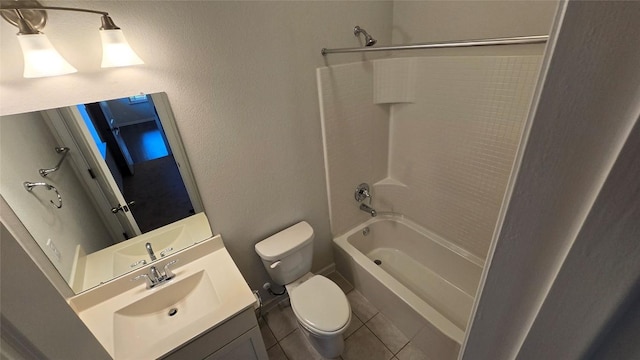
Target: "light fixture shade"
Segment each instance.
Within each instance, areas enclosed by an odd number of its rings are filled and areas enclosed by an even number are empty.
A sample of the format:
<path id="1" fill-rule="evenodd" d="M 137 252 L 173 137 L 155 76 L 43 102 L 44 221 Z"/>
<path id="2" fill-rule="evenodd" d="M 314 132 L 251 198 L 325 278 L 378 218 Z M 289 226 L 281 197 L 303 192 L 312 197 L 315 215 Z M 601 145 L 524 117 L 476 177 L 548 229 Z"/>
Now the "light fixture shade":
<path id="1" fill-rule="evenodd" d="M 145 63 L 131 48 L 123 34 L 122 30 L 116 29 L 118 30 L 100 30 L 100 34 L 101 36 L 103 49 L 102 68 L 127 66 L 143 64 Z"/>
<path id="2" fill-rule="evenodd" d="M 23 76 L 26 78 L 33 78 L 62 75 L 77 72 L 77 69 L 72 66 L 58 53 L 44 33 L 39 34 L 32 34 L 18 35 L 18 40 L 23 52 L 24 60 L 24 72 Z"/>

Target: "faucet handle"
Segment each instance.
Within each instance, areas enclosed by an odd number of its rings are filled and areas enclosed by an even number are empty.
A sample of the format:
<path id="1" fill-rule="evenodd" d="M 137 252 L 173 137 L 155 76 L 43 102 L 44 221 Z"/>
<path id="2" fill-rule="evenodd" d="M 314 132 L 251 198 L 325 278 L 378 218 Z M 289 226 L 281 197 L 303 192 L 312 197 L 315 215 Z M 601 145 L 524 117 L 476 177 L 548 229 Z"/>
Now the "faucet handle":
<path id="1" fill-rule="evenodd" d="M 151 288 L 152 287 L 156 284 L 154 280 L 147 274 L 141 274 L 131 279 L 130 281 L 137 281 L 144 278 L 147 282 L 147 288 Z"/>
<path id="2" fill-rule="evenodd" d="M 160 256 L 162 257 L 166 256 L 166 254 L 174 250 L 173 247 L 169 247 L 160 252 Z"/>
<path id="3" fill-rule="evenodd" d="M 354 197 L 357 202 L 362 202 L 366 199 L 368 198 L 371 200 L 370 188 L 368 184 L 366 183 L 360 183 L 362 184 L 358 185 L 354 194 Z"/>
<path id="4" fill-rule="evenodd" d="M 173 260 L 164 265 L 164 274 L 165 280 L 169 280 L 176 276 L 175 275 L 169 267 L 175 264 L 180 260 L 177 259 L 175 260 Z"/>
<path id="5" fill-rule="evenodd" d="M 130 265 L 131 268 L 133 268 L 139 265 L 146 265 L 147 261 L 143 259 L 141 260 L 140 260 Z"/>

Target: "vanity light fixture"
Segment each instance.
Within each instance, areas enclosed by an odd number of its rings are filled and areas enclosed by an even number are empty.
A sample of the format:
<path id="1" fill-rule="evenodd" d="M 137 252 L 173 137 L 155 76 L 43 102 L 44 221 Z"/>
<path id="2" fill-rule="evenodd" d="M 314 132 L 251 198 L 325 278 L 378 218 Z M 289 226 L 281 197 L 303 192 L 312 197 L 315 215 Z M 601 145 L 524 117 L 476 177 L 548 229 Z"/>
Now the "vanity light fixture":
<path id="1" fill-rule="evenodd" d="M 101 67 L 106 68 L 144 64 L 143 60 L 131 49 L 122 31 L 113 21 L 107 12 L 78 8 L 43 6 L 35 0 L 19 0 L 15 1 L 3 0 L 0 4 L 0 11 L 2 18 L 18 28 L 18 40 L 23 52 L 24 60 L 24 78 L 31 78 L 62 75 L 77 72 L 55 49 L 46 36 L 40 30 L 45 26 L 47 19 L 47 10 L 56 10 L 92 13 L 101 15 L 102 26 L 100 28 L 100 34 L 102 42 L 103 55 Z"/>
<path id="2" fill-rule="evenodd" d="M 24 61 L 24 70 L 23 77 L 28 78 L 62 75 L 77 72 L 77 70 L 64 59 L 53 46 L 46 35 L 39 31 L 28 21 L 23 16 L 19 10 L 15 10 L 17 25 L 19 29 L 18 36 L 18 40 L 23 53 Z"/>

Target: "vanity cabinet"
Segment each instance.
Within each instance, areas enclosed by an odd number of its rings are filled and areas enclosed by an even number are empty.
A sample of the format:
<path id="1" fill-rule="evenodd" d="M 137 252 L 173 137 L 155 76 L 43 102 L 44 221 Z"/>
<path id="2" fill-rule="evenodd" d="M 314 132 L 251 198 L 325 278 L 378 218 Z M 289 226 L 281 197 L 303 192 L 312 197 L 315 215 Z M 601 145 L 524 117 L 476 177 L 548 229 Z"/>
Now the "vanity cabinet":
<path id="1" fill-rule="evenodd" d="M 269 360 L 253 308 L 252 307 L 245 310 L 221 324 L 200 335 L 162 358 L 164 360 L 200 359 L 213 360 Z"/>
<path id="2" fill-rule="evenodd" d="M 261 335 L 260 329 L 256 326 L 220 349 L 208 357 L 206 357 L 206 360 L 268 360 L 268 358 L 264 344 Z"/>

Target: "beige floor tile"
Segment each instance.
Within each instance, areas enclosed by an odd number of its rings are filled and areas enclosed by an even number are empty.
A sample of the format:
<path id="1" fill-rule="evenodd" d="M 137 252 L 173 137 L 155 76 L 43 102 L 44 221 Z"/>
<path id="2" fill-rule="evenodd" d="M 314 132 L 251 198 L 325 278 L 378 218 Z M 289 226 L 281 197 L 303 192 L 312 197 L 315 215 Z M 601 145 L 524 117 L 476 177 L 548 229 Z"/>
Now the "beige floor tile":
<path id="1" fill-rule="evenodd" d="M 269 360 L 288 360 L 281 347 L 277 344 L 267 350 L 267 355 L 268 353 Z"/>
<path id="2" fill-rule="evenodd" d="M 342 290 L 345 294 L 349 293 L 352 289 L 353 291 L 353 286 L 340 274 L 339 273 L 335 271 L 327 275 L 327 279 L 328 278 L 337 284 Z"/>
<path id="3" fill-rule="evenodd" d="M 265 316 L 267 323 L 271 331 L 277 340 L 279 341 L 291 333 L 297 326 L 297 321 L 295 315 L 290 307 L 284 307 L 276 306 L 268 312 Z"/>
<path id="4" fill-rule="evenodd" d="M 361 294 L 357 290 L 353 290 L 346 295 L 350 303 L 353 312 L 362 322 L 366 322 L 378 313 L 378 310 Z"/>
<path id="5" fill-rule="evenodd" d="M 381 313 L 380 312 L 366 323 L 366 325 L 386 346 L 393 354 L 397 354 L 410 340 Z"/>
<path id="6" fill-rule="evenodd" d="M 430 360 L 420 349 L 415 346 L 410 342 L 396 355 L 399 360 Z"/>
<path id="7" fill-rule="evenodd" d="M 347 338 L 357 330 L 363 325 L 363 322 L 356 316 L 352 313 L 351 320 L 349 326 L 343 335 L 345 339 Z"/>
<path id="8" fill-rule="evenodd" d="M 347 339 L 345 341 L 345 350 L 342 356 L 344 360 L 389 360 L 394 356 L 385 346 L 366 326 L 363 326 L 359 329 Z"/>
<path id="9" fill-rule="evenodd" d="M 291 360 L 327 360 L 319 354 L 305 338 L 304 335 L 300 329 L 297 329 L 290 334 L 279 343 L 288 359 Z"/>

